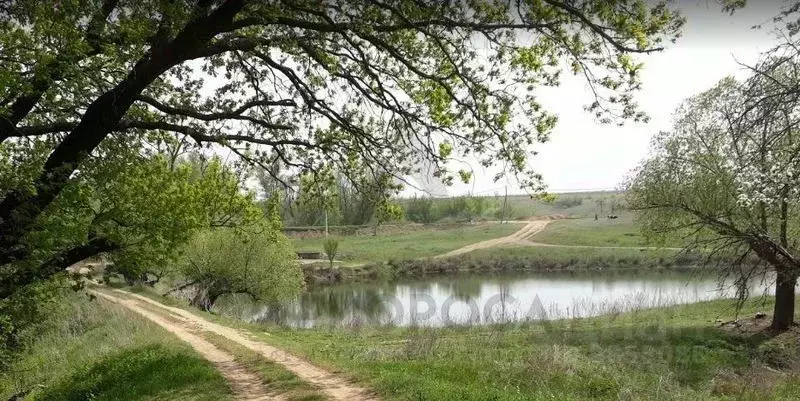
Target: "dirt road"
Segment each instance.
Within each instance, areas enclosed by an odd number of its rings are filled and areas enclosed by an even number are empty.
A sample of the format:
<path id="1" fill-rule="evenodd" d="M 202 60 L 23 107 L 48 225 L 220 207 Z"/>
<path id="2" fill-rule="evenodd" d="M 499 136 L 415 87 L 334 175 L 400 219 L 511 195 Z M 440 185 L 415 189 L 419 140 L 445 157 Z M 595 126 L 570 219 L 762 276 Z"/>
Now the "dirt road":
<path id="1" fill-rule="evenodd" d="M 354 401 L 370 401 L 378 399 L 371 391 L 356 385 L 347 379 L 319 367 L 286 351 L 252 339 L 250 335 L 236 329 L 218 324 L 210 321 L 183 309 L 167 306 L 143 296 L 119 290 L 93 291 L 97 295 L 122 305 L 157 323 L 194 347 L 198 352 L 216 365 L 213 358 L 226 358 L 221 354 L 212 355 L 216 352 L 224 353 L 203 339 L 192 335 L 191 332 L 199 330 L 215 333 L 258 353 L 294 373 L 301 379 L 311 384 L 327 395 L 331 400 Z M 170 315 L 171 319 L 164 319 L 146 309 L 146 305 L 158 308 Z M 232 386 L 239 381 L 244 382 L 246 377 L 237 370 L 232 372 L 230 378 Z M 264 400 L 281 398 L 237 398 L 243 400 Z M 242 387 L 242 395 L 257 397 L 257 394 L 245 393 Z M 215 351 L 207 352 L 212 347 Z M 220 373 L 226 374 L 221 368 Z"/>
<path id="2" fill-rule="evenodd" d="M 551 220 L 532 220 L 526 224 L 518 231 L 508 236 L 484 241 L 468 245 L 464 247 L 442 254 L 436 256 L 435 258 L 444 258 L 451 257 L 482 249 L 505 245 L 531 245 L 529 238 L 543 230 Z"/>
<path id="3" fill-rule="evenodd" d="M 128 308 L 169 331 L 196 350 L 201 356 L 211 362 L 225 379 L 230 383 L 232 391 L 236 400 L 249 401 L 283 400 L 280 396 L 271 396 L 269 391 L 262 383 L 261 379 L 241 364 L 235 361 L 233 356 L 221 350 L 190 329 L 176 324 L 158 314 L 145 309 L 134 300 L 111 296 L 103 292 L 95 291 L 95 295 Z"/>

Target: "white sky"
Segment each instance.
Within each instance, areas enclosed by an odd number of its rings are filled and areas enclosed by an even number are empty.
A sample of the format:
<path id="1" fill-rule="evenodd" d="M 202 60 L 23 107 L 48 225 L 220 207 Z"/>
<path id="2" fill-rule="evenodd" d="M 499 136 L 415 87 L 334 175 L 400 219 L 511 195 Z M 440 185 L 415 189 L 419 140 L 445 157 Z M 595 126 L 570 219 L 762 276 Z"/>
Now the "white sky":
<path id="1" fill-rule="evenodd" d="M 732 16 L 721 12 L 720 7 L 712 1 L 688 0 L 679 2 L 678 6 L 687 18 L 682 37 L 663 52 L 644 57 L 645 68 L 642 74 L 643 90 L 636 94 L 636 99 L 652 120 L 647 124 L 627 124 L 623 127 L 598 124 L 582 107 L 591 100 L 584 80 L 565 75 L 561 86 L 540 95 L 545 106 L 559 116 L 559 123 L 547 144 L 537 146 L 539 154 L 531 163 L 543 176 L 551 192 L 563 192 L 580 190 L 613 190 L 631 169 L 647 156 L 650 140 L 655 132 L 670 129 L 673 110 L 686 98 L 705 90 L 727 75 L 744 75 L 743 68 L 736 61 L 752 65 L 757 59 L 759 53 L 769 49 L 776 42 L 771 32 L 771 19 L 779 10 L 780 2 L 750 0 L 750 5 Z M 490 195 L 496 193 L 501 194 L 507 184 L 509 193 L 523 193 L 513 182 L 492 182 L 493 170 L 486 170 L 475 164 L 475 182 L 468 185 L 457 184 L 447 190 L 449 195 L 470 193 Z M 765 24 L 761 30 L 749 29 L 755 24 Z"/>

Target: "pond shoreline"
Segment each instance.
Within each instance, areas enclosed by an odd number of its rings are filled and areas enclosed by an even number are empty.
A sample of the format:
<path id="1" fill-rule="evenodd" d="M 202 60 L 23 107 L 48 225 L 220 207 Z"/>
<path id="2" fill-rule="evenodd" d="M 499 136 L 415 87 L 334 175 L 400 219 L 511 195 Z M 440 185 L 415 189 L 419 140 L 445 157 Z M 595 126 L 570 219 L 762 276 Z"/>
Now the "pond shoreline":
<path id="1" fill-rule="evenodd" d="M 325 286 L 345 283 L 390 281 L 398 279 L 444 276 L 455 274 L 472 273 L 596 271 L 628 271 L 679 270 L 686 271 L 717 267 L 722 261 L 716 260 L 708 264 L 702 255 L 656 250 L 633 250 L 639 253 L 627 252 L 612 252 L 592 250 L 592 252 L 575 252 L 573 256 L 558 255 L 564 251 L 555 252 L 551 255 L 528 255 L 511 252 L 505 252 L 501 249 L 484 252 L 478 252 L 446 258 L 428 258 L 367 263 L 361 265 L 335 267 L 332 271 L 326 263 L 302 265 L 306 285 L 311 286 Z"/>

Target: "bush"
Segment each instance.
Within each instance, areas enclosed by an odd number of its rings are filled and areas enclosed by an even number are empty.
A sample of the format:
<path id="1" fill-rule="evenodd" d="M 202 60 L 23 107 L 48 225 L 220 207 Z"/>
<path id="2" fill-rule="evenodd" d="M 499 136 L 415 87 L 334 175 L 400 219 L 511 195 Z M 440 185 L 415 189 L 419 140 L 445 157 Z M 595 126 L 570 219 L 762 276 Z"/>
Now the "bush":
<path id="1" fill-rule="evenodd" d="M 433 200 L 429 197 L 419 197 L 415 196 L 406 203 L 405 208 L 405 215 L 408 220 L 418 223 L 432 223 L 436 221 L 434 210 L 434 205 Z"/>
<path id="2" fill-rule="evenodd" d="M 333 264 L 338 250 L 339 241 L 334 238 L 326 238 L 323 243 L 323 247 L 330 264 L 331 269 L 333 268 Z"/>
<path id="3" fill-rule="evenodd" d="M 197 291 L 190 304 L 209 311 L 220 295 L 243 293 L 260 300 L 273 300 L 290 297 L 297 294 L 302 288 L 303 280 L 295 252 L 287 238 L 273 227 L 264 225 L 256 232 L 247 232 L 228 229 L 221 229 L 205 232 L 195 237 L 185 250 L 185 257 L 180 269 L 187 281 L 196 285 Z"/>
<path id="4" fill-rule="evenodd" d="M 65 292 L 66 282 L 60 278 L 28 285 L 9 298 L 0 300 L 0 372 L 2 372 L 14 353 L 23 348 L 30 338 L 40 331 L 49 316 L 52 316 L 59 307 L 59 301 Z"/>
<path id="5" fill-rule="evenodd" d="M 583 199 L 579 197 L 559 197 L 554 203 L 554 207 L 561 209 L 566 209 L 579 206 L 583 203 Z"/>

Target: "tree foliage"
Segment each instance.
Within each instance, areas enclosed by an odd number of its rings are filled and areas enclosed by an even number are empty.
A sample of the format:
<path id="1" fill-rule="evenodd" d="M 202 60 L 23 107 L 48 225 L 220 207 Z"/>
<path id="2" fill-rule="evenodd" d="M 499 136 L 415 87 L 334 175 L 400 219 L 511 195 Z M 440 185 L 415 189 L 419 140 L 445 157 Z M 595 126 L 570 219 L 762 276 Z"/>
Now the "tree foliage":
<path id="1" fill-rule="evenodd" d="M 659 133 L 653 143 L 653 156 L 641 166 L 628 184 L 628 201 L 631 208 L 638 209 L 645 231 L 656 238 L 678 232 L 692 240 L 690 246 L 725 255 L 732 262 L 727 271 L 735 274 L 743 296 L 747 296 L 745 283 L 766 264 L 776 273 L 776 304 L 772 327 L 783 331 L 793 323 L 795 285 L 800 270 L 797 237 L 800 232 L 800 143 L 800 54 L 792 43 L 788 43 L 767 54 L 762 62 L 753 67 L 753 74 L 743 82 L 727 77 L 713 88 L 688 100 L 677 111 L 672 131 Z M 753 255 L 762 263 L 747 263 Z"/>
<path id="2" fill-rule="evenodd" d="M 183 259 L 180 265 L 180 272 L 187 281 L 197 287 L 190 303 L 209 311 L 220 296 L 228 294 L 246 294 L 257 300 L 276 300 L 296 295 L 302 289 L 303 278 L 294 249 L 281 231 L 281 225 L 277 209 L 277 197 L 271 200 L 273 212 L 259 224 L 242 229 L 227 228 L 204 231 L 195 236 L 183 250 Z"/>
<path id="3" fill-rule="evenodd" d="M 197 229 L 221 225 L 246 224 L 260 213 L 253 205 L 252 195 L 240 193 L 238 176 L 217 159 L 210 160 L 203 167 L 184 162 L 170 161 L 161 154 L 145 151 L 144 144 L 131 138 L 110 140 L 104 143 L 98 156 L 90 158 L 57 198 L 39 218 L 36 227 L 25 236 L 24 241 L 32 250 L 27 258 L 0 267 L 0 299 L 9 296 L 26 283 L 50 277 L 72 264 L 99 253 L 107 253 L 119 271 L 136 278 L 146 271 L 157 272 L 174 259 L 175 249 L 187 241 Z M 18 169 L 4 170 L 0 175 L 4 187 L 8 181 L 26 179 L 18 172 L 35 170 L 33 166 L 46 155 L 47 149 L 40 139 L 27 139 L 23 141 L 0 143 L 0 164 L 13 165 Z"/>
<path id="4" fill-rule="evenodd" d="M 540 177 L 526 167 L 530 144 L 545 141 L 557 118 L 542 108 L 533 91 L 540 85 L 558 85 L 562 63 L 587 80 L 595 96 L 587 107 L 603 121 L 644 120 L 631 95 L 639 86 L 640 63 L 630 54 L 652 52 L 676 36 L 683 20 L 661 2 L 650 5 L 644 0 L 609 0 L 489 2 L 479 1 L 435 2 L 366 0 L 302 1 L 207 0 L 166 2 L 158 0 L 62 0 L 57 2 L 15 1 L 0 3 L 0 141 L 11 150 L 25 139 L 37 139 L 37 156 L 19 164 L 15 153 L 4 165 L 9 177 L 0 189 L 0 265 L 36 257 L 37 249 L 31 235 L 47 232 L 47 215 L 56 203 L 65 203 L 92 162 L 113 158 L 112 143 L 136 136 L 149 145 L 158 144 L 149 134 L 172 134 L 175 143 L 227 148 L 245 161 L 266 166 L 278 160 L 289 168 L 313 173 L 332 166 L 346 174 L 372 170 L 372 176 L 402 176 L 424 165 L 435 165 L 436 174 L 446 180 L 454 175 L 445 168 L 449 158 L 471 156 L 484 165 L 503 163 L 530 189 L 541 188 Z M 21 269 L 4 275 L 3 288 L 27 283 L 31 276 Z M 66 253 L 91 250 L 72 244 L 60 244 L 57 251 Z M 96 251 L 109 245 L 99 240 L 92 248 Z"/>
<path id="5" fill-rule="evenodd" d="M 333 270 L 334 266 L 334 261 L 338 251 L 339 242 L 337 238 L 330 237 L 323 240 L 323 249 L 329 261 L 330 265 L 330 269 Z"/>

